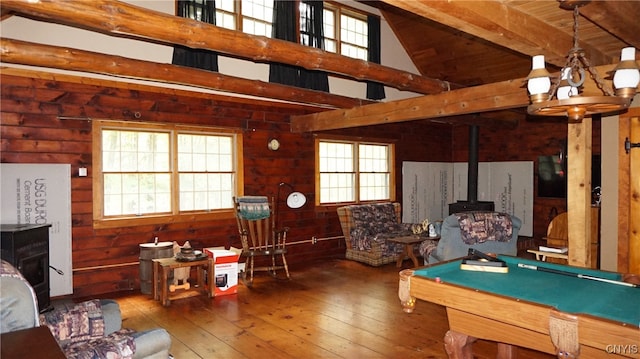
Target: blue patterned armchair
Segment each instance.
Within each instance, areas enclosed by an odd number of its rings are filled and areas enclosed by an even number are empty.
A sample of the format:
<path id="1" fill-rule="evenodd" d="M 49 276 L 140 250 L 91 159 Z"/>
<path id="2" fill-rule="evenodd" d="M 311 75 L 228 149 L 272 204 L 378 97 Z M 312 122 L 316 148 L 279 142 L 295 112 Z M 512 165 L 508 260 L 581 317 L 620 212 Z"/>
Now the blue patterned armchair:
<path id="1" fill-rule="evenodd" d="M 464 212 L 447 216 L 443 221 L 441 229 L 441 237 L 435 249 L 425 256 L 425 261 L 431 264 L 466 256 L 470 247 L 485 253 L 491 253 L 517 256 L 517 244 L 518 234 L 521 227 L 521 220 L 514 216 L 498 212 L 477 211 L 479 212 Z"/>

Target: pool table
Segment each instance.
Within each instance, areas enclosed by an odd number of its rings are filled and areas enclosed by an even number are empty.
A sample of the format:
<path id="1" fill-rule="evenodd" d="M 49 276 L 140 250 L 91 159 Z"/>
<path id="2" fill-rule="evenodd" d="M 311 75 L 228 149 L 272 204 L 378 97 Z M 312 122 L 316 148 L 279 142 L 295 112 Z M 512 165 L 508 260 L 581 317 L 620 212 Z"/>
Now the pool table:
<path id="1" fill-rule="evenodd" d="M 640 358 L 640 288 L 579 278 L 574 275 L 583 274 L 617 281 L 621 280 L 621 275 L 617 273 L 543 262 L 508 256 L 497 256 L 508 264 L 508 273 L 500 273 L 460 270 L 461 259 L 440 263 L 414 270 L 408 269 L 400 272 L 399 295 L 405 312 L 413 311 L 417 299 L 446 306 L 449 328 L 445 338 L 445 348 L 450 358 L 472 358 L 471 344 L 477 339 L 488 340 L 498 342 L 498 356 L 503 357 L 515 357 L 516 345 L 564 357 L 600 358 L 617 357 Z M 517 264 L 524 264 L 564 271 L 574 274 L 566 275 L 522 268 Z"/>

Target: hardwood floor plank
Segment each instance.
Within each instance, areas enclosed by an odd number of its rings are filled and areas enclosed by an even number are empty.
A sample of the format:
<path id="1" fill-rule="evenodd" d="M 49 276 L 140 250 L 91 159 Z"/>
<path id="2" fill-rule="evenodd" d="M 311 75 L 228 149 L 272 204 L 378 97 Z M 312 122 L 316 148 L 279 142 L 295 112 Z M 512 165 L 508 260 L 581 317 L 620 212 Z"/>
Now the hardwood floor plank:
<path id="1" fill-rule="evenodd" d="M 291 268 L 292 280 L 276 280 L 263 273 L 256 277 L 253 288 L 248 288 L 240 283 L 237 295 L 214 297 L 198 296 L 174 301 L 167 307 L 138 292 L 111 294 L 120 303 L 125 327 L 141 330 L 156 327 L 165 327 L 172 337 L 171 351 L 176 359 L 207 358 L 257 358 L 280 359 L 309 358 L 447 358 L 443 342 L 448 326 L 445 309 L 439 305 L 418 301 L 415 312 L 408 314 L 403 312 L 397 295 L 399 269 L 393 264 L 380 267 L 373 267 L 347 260 L 331 260 L 309 264 L 304 268 Z M 474 346 L 474 357 L 480 359 L 496 357 L 497 347 L 495 343 L 480 341 Z M 530 350 L 518 349 L 519 359 L 550 359 L 552 356 Z"/>

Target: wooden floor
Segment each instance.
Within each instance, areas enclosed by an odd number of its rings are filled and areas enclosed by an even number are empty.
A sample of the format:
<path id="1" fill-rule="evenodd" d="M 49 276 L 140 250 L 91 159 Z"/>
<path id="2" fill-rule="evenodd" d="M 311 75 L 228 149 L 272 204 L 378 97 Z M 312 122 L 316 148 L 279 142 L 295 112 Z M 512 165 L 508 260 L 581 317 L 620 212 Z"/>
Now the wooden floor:
<path id="1" fill-rule="evenodd" d="M 258 274 L 252 289 L 240 285 L 238 294 L 210 299 L 200 296 L 175 301 L 168 307 L 163 307 L 149 296 L 135 292 L 116 296 L 123 312 L 123 326 L 139 330 L 155 327 L 164 327 L 172 337 L 171 352 L 176 359 L 205 358 L 404 358 L 447 358 L 442 340 L 447 329 L 445 308 L 421 301 L 412 315 L 402 312 L 397 295 L 398 269 L 392 264 L 376 268 L 346 260 L 330 260 L 325 262 L 309 264 L 304 268 L 292 268 L 292 280 L 276 280 L 263 273 Z M 474 356 L 478 358 L 494 358 L 496 353 L 496 343 L 480 341 L 474 346 Z M 519 358 L 552 358 L 552 356 L 519 348 Z M 410 266 L 410 261 L 405 261 L 405 267 Z"/>

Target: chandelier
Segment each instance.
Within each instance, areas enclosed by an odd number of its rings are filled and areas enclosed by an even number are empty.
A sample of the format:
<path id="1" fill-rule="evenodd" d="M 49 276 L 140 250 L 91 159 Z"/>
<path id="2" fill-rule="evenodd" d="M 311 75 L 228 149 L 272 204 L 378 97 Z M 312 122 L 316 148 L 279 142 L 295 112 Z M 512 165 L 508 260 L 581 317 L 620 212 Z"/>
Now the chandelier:
<path id="1" fill-rule="evenodd" d="M 574 20 L 573 27 L 573 47 L 569 50 L 566 62 L 558 77 L 552 86 L 549 74 L 545 68 L 544 55 L 539 55 L 532 57 L 532 70 L 526 79 L 531 103 L 527 108 L 528 114 L 540 116 L 567 116 L 570 122 L 580 122 L 583 118 L 596 114 L 617 112 L 628 108 L 636 93 L 636 89 L 640 80 L 640 73 L 635 58 L 635 48 L 629 47 L 622 49 L 621 60 L 617 66 L 613 78 L 613 84 L 614 90 L 606 84 L 599 75 L 596 69 L 592 67 L 579 44 L 578 29 L 579 7 L 590 1 L 567 1 L 562 7 L 573 7 Z M 603 96 L 581 96 L 582 87 L 587 71 L 603 94 Z"/>

